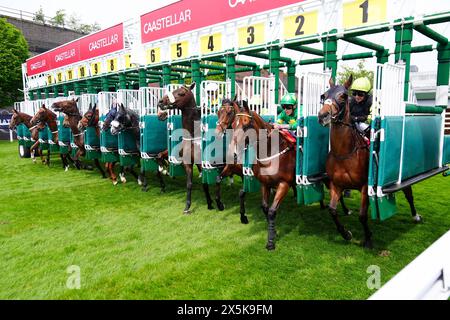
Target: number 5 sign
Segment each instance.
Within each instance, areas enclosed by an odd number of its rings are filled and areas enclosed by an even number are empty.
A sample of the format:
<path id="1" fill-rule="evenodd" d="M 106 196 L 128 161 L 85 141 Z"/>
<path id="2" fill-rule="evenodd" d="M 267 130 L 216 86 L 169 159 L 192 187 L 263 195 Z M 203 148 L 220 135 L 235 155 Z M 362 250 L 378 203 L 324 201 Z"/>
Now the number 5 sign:
<path id="1" fill-rule="evenodd" d="M 343 10 L 343 18 L 344 28 L 347 29 L 367 25 L 385 22 L 387 17 L 387 0 L 358 0 L 345 3 Z"/>

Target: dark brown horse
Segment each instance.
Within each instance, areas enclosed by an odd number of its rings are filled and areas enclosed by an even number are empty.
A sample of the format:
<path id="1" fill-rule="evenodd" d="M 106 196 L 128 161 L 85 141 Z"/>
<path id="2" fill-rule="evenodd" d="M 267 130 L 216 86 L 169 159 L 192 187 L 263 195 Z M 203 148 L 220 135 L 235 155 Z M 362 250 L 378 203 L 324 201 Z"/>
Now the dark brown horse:
<path id="1" fill-rule="evenodd" d="M 77 106 L 78 99 L 72 99 L 53 103 L 52 109 L 58 112 L 63 112 L 65 115 L 64 121 L 63 123 L 64 127 L 71 129 L 75 144 L 78 148 L 78 150 L 73 160 L 74 160 L 77 169 L 90 169 L 81 162 L 80 157 L 84 156 L 86 152 L 84 145 L 84 136 L 83 132 L 78 129 L 78 124 L 82 117 Z M 99 170 L 103 178 L 106 178 L 105 172 L 101 166 L 99 160 L 95 158 L 94 162 L 96 166 Z"/>
<path id="2" fill-rule="evenodd" d="M 326 170 L 329 180 L 329 185 L 331 200 L 329 207 L 329 211 L 336 225 L 338 231 L 346 241 L 352 240 L 352 234 L 340 222 L 336 211 L 337 203 L 341 196 L 343 191 L 347 189 L 357 190 L 361 192 L 361 205 L 359 215 L 359 219 L 363 227 L 365 236 L 363 244 L 365 248 L 372 248 L 372 234 L 368 226 L 368 204 L 369 206 L 368 189 L 369 149 L 365 140 L 358 132 L 355 126 L 351 121 L 348 90 L 353 82 L 353 77 L 352 76 L 342 85 L 335 85 L 334 81 L 330 78 L 330 89 L 323 96 L 324 103 L 323 107 L 319 113 L 319 123 L 324 126 L 331 125 L 330 136 L 331 149 L 326 162 Z M 414 206 L 412 188 L 409 187 L 403 190 L 411 209 L 412 214 L 416 222 L 421 220 Z"/>
<path id="3" fill-rule="evenodd" d="M 46 125 L 49 127 L 52 134 L 52 140 L 57 146 L 59 143 L 59 139 L 57 121 L 57 115 L 49 109 L 44 105 L 43 105 L 31 120 L 31 125 L 36 125 L 41 123 L 45 126 Z M 74 163 L 69 154 L 60 154 L 63 166 L 63 169 L 67 170 L 69 165 L 68 160 Z M 49 152 L 47 161 L 49 166 L 50 161 L 49 156 Z"/>
<path id="4" fill-rule="evenodd" d="M 176 109 L 181 110 L 182 116 L 182 125 L 184 130 L 183 135 L 183 139 L 180 154 L 183 159 L 183 165 L 185 169 L 187 177 L 187 192 L 186 205 L 184 210 L 184 214 L 190 214 L 192 186 L 193 186 L 193 165 L 196 164 L 200 173 L 202 169 L 201 164 L 201 149 L 200 144 L 201 140 L 200 136 L 195 137 L 195 133 L 201 130 L 195 130 L 195 126 L 200 127 L 201 110 L 197 107 L 194 95 L 191 91 L 196 87 L 194 82 L 190 87 L 184 86 L 179 88 L 165 96 L 158 102 L 158 108 L 163 111 Z M 206 198 L 209 211 L 210 210 L 214 209 L 211 197 L 209 193 L 209 188 L 208 184 L 204 183 L 203 188 Z M 161 115 L 159 119 L 163 119 Z"/>
<path id="5" fill-rule="evenodd" d="M 41 123 L 34 125 L 31 124 L 31 120 L 33 117 L 25 113 L 20 112 L 14 109 L 13 110 L 13 115 L 10 122 L 9 129 L 14 130 L 18 125 L 23 124 L 30 130 L 31 135 L 31 139 L 34 144 L 30 148 L 31 157 L 34 163 L 35 161 L 36 163 L 35 156 L 36 153 L 41 157 L 42 163 L 46 164 L 46 159 L 44 158 L 43 153 L 39 148 L 39 131 L 45 128 L 45 124 Z"/>
<path id="6" fill-rule="evenodd" d="M 290 188 L 295 188 L 296 184 L 296 145 L 290 142 L 281 134 L 279 130 L 274 130 L 272 125 L 266 122 L 255 112 L 250 111 L 248 104 L 244 101 L 242 110 L 236 114 L 235 124 L 234 139 L 238 151 L 243 149 L 246 144 L 245 140 L 250 137 L 252 132 L 254 139 L 249 139 L 248 145 L 254 147 L 258 155 L 263 154 L 272 155 L 261 159 L 256 158 L 256 162 L 252 167 L 255 177 L 261 182 L 262 202 L 262 209 L 268 221 L 268 240 L 266 246 L 267 250 L 274 250 L 276 234 L 275 221 L 277 212 L 283 200 L 286 196 Z M 270 189 L 275 189 L 275 195 L 271 206 L 269 207 Z M 276 138 L 277 143 L 272 146 L 272 137 Z M 268 138 L 261 141 L 261 137 Z"/>

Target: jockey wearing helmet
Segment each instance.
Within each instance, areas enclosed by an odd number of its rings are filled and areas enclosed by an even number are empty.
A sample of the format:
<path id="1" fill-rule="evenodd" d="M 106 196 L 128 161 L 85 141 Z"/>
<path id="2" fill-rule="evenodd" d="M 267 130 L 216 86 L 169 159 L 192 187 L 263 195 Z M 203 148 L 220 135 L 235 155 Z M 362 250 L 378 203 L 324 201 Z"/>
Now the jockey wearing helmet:
<path id="1" fill-rule="evenodd" d="M 281 106 L 283 110 L 279 115 L 275 124 L 274 123 L 274 128 L 279 129 L 287 129 L 291 131 L 297 131 L 297 117 L 298 113 L 297 108 L 297 99 L 295 93 L 289 93 L 282 97 Z"/>
<path id="2" fill-rule="evenodd" d="M 369 93 L 371 90 L 371 84 L 369 78 L 363 77 L 355 80 L 353 83 L 351 88 L 352 92 L 352 97 L 350 101 L 350 109 L 352 121 L 355 123 L 356 127 L 359 131 L 365 135 L 367 135 L 370 127 L 367 122 L 370 114 L 370 110 L 372 105 L 372 97 Z"/>

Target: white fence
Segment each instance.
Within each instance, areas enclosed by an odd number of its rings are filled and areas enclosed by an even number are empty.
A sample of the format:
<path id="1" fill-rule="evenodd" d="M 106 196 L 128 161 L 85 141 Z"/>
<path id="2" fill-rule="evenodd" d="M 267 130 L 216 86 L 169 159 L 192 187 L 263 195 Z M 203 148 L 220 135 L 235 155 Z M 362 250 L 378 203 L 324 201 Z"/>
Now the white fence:
<path id="1" fill-rule="evenodd" d="M 275 117 L 277 113 L 276 106 L 274 99 L 274 95 L 275 81 L 274 77 L 267 78 L 261 77 L 250 76 L 243 79 L 243 99 L 247 99 L 249 106 L 250 110 L 256 112 L 260 115 L 275 115 Z"/>
<path id="2" fill-rule="evenodd" d="M 377 65 L 374 77 L 372 114 L 373 118 L 376 116 L 404 116 L 405 114 L 404 94 L 405 74 L 405 67 L 400 65 L 386 64 L 382 65 Z"/>

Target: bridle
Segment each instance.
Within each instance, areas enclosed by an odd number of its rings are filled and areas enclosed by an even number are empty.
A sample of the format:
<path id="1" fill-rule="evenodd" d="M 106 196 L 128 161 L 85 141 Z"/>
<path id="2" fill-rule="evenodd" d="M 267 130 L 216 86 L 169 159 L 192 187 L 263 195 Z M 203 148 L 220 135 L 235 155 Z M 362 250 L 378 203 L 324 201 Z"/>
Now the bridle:
<path id="1" fill-rule="evenodd" d="M 226 120 L 228 121 L 218 121 L 217 124 L 221 128 L 222 132 L 224 132 L 225 133 L 227 129 L 231 129 L 232 127 L 233 121 L 232 121 L 236 116 L 236 112 L 234 107 L 238 106 L 235 104 L 237 103 L 233 103 L 231 113 L 226 112 Z M 226 106 L 224 104 L 219 110 L 218 114 L 221 110 L 225 110 Z M 227 125 L 225 128 L 224 123 L 228 124 Z M 231 118 L 231 122 L 230 120 Z"/>

